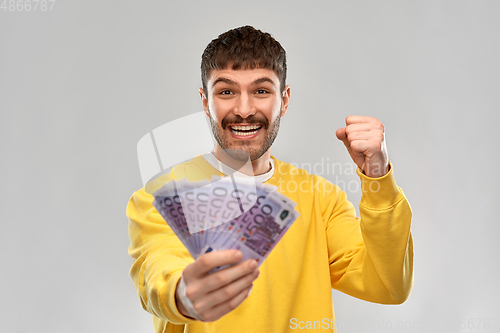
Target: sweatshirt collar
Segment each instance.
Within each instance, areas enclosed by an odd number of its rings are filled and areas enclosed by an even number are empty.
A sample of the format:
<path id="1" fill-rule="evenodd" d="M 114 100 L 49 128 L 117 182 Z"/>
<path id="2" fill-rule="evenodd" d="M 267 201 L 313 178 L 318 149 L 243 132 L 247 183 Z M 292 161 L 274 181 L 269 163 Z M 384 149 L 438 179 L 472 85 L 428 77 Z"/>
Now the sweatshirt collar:
<path id="1" fill-rule="evenodd" d="M 270 160 L 271 169 L 267 172 L 263 174 L 254 176 L 249 176 L 242 173 L 238 171 L 233 169 L 225 164 L 219 161 L 212 153 L 201 155 L 205 160 L 208 163 L 217 170 L 218 170 L 222 173 L 227 176 L 232 174 L 239 177 L 245 177 L 249 178 L 252 177 L 256 180 L 263 182 L 268 181 L 273 175 L 275 170 L 274 161 L 272 157 Z"/>

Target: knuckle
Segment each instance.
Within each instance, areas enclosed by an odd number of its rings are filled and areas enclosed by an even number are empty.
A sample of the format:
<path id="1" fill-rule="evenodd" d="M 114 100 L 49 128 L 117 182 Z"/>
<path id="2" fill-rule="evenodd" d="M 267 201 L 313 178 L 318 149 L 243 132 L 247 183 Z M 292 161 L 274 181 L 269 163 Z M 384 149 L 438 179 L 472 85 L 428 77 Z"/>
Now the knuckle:
<path id="1" fill-rule="evenodd" d="M 354 141 L 350 143 L 352 149 L 357 151 L 361 150 L 361 148 L 359 142 L 360 141 Z"/>
<path id="2" fill-rule="evenodd" d="M 209 267 L 210 263 L 210 259 L 206 256 L 202 256 L 197 260 L 199 260 L 199 264 L 206 268 Z"/>
<path id="3" fill-rule="evenodd" d="M 185 294 L 186 292 L 186 297 L 190 299 L 190 300 L 194 298 L 194 296 L 197 292 L 196 288 L 190 287 L 186 287 Z"/>
<path id="4" fill-rule="evenodd" d="M 217 282 L 218 283 L 222 285 L 223 285 L 227 284 L 228 280 L 224 274 L 217 274 L 215 277 L 215 278 Z"/>
<path id="5" fill-rule="evenodd" d="M 352 131 L 354 132 L 349 133 L 348 138 L 349 141 L 351 141 L 357 138 L 357 132 L 356 132 Z"/>
<path id="6" fill-rule="evenodd" d="M 233 310 L 239 305 L 238 300 L 234 299 L 230 299 L 232 300 L 228 301 L 228 307 L 231 309 L 229 310 Z"/>
<path id="7" fill-rule="evenodd" d="M 201 303 L 199 302 L 193 302 L 193 308 L 201 317 L 201 311 L 203 307 Z"/>
<path id="8" fill-rule="evenodd" d="M 225 288 L 223 291 L 223 295 L 225 298 L 229 298 L 233 296 L 233 293 L 231 289 L 229 288 Z"/>

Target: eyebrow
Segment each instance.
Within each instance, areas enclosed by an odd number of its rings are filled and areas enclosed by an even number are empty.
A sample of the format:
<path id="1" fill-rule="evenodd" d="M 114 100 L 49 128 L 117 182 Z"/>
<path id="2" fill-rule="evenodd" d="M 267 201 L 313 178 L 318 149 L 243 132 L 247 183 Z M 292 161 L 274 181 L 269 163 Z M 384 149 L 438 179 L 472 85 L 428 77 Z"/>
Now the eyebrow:
<path id="1" fill-rule="evenodd" d="M 213 82 L 212 87 L 214 87 L 217 83 L 222 82 L 227 84 L 232 85 L 238 86 L 238 84 L 234 81 L 230 79 L 223 77 L 219 77 Z M 268 82 L 275 86 L 275 85 L 274 81 L 267 77 L 263 77 L 256 80 L 251 83 L 252 85 L 256 85 L 260 84 L 264 82 Z"/>
<path id="2" fill-rule="evenodd" d="M 267 77 L 263 77 L 261 78 L 260 78 L 254 81 L 252 84 L 256 85 L 260 84 L 264 82 L 267 82 L 271 83 L 274 87 L 275 85 L 274 81 Z"/>
<path id="3" fill-rule="evenodd" d="M 219 78 L 218 78 L 213 82 L 212 87 L 214 87 L 217 83 L 221 82 L 231 85 L 237 85 L 237 83 L 227 78 L 221 77 Z"/>

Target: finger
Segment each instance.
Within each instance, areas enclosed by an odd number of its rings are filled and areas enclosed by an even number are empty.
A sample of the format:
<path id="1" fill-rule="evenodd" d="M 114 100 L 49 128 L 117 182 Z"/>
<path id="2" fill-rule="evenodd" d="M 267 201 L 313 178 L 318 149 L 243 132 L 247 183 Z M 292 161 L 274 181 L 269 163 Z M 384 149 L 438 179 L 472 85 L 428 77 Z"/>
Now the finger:
<path id="1" fill-rule="evenodd" d="M 192 279 L 186 287 L 186 295 L 193 303 L 197 301 L 202 300 L 211 292 L 227 285 L 256 270 L 257 270 L 257 264 L 255 260 L 247 260 L 244 262 L 215 272 L 211 274 L 207 274 L 206 276 Z"/>
<path id="2" fill-rule="evenodd" d="M 237 265 L 221 270 L 209 275 L 204 279 L 202 281 L 204 292 L 208 293 L 217 290 L 238 280 L 245 276 L 259 270 L 257 268 L 258 264 L 255 260 L 246 260 L 246 261 Z"/>
<path id="3" fill-rule="evenodd" d="M 232 298 L 227 301 L 216 306 L 208 311 L 202 316 L 205 321 L 213 321 L 218 319 L 229 312 L 233 310 L 241 304 L 248 296 L 251 290 L 251 286 L 242 291 Z"/>
<path id="4" fill-rule="evenodd" d="M 359 123 L 373 123 L 380 122 L 377 118 L 366 116 L 352 115 L 347 117 L 346 116 L 345 122 L 346 120 L 346 125 L 354 124 Z"/>
<path id="5" fill-rule="evenodd" d="M 384 134 L 378 131 L 355 131 L 357 132 L 352 132 L 348 134 L 348 141 L 351 143 L 356 140 L 372 140 L 380 142 L 382 142 L 384 138 Z"/>
<path id="6" fill-rule="evenodd" d="M 350 133 L 364 131 L 368 131 L 379 130 L 380 128 L 371 123 L 354 123 L 356 124 L 351 124 L 347 126 L 346 127 L 346 134 L 348 137 Z"/>
<path id="7" fill-rule="evenodd" d="M 362 153 L 366 156 L 369 157 L 380 150 L 380 142 L 379 142 L 372 140 L 354 140 L 352 141 L 351 142 L 351 146 L 354 151 Z"/>
<path id="8" fill-rule="evenodd" d="M 210 309 L 231 299 L 237 295 L 243 290 L 248 289 L 259 275 L 259 270 L 256 270 L 244 276 L 221 288 L 215 290 L 208 294 L 202 299 L 199 300 L 196 305 L 197 311 L 200 313 L 204 313 L 210 310 Z"/>
<path id="9" fill-rule="evenodd" d="M 235 250 L 225 250 L 221 251 L 216 251 L 204 254 L 198 258 L 195 262 L 187 266 L 182 274 L 187 282 L 197 278 L 205 277 L 212 269 L 223 266 L 230 265 L 237 263 L 242 259 L 242 255 L 241 251 Z"/>
<path id="10" fill-rule="evenodd" d="M 344 144 L 348 145 L 347 137 L 346 128 L 342 127 L 336 131 L 336 135 L 338 139 L 344 142 Z"/>

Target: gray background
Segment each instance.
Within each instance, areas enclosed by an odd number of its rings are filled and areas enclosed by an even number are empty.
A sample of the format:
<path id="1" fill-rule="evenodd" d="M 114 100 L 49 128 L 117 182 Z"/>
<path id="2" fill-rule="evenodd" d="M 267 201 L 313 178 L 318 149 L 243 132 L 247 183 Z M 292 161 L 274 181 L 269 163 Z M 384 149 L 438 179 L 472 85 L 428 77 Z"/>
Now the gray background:
<path id="1" fill-rule="evenodd" d="M 136 154 L 136 144 L 145 133 L 165 123 L 202 110 L 198 97 L 200 55 L 209 41 L 230 28 L 248 24 L 272 33 L 287 50 L 292 99 L 272 153 L 280 159 L 303 166 L 352 163 L 342 143 L 335 138 L 335 131 L 351 113 L 378 117 L 386 125 L 388 148 L 398 182 L 409 199 L 414 212 L 413 229 L 415 244 L 415 285 L 410 299 L 400 307 L 371 304 L 334 291 L 334 302 L 340 332 L 499 332 L 499 220 L 496 216 L 499 203 L 499 0 L 456 1 L 263 1 L 244 2 L 226 1 L 157 2 L 149 1 L 56 1 L 51 11 L 0 11 L 0 67 L 1 221 L 0 328 L 1 332 L 152 332 L 151 316 L 143 311 L 127 273 L 132 261 L 127 254 L 128 240 L 125 207 L 132 192 L 142 186 Z M 319 172 L 328 179 L 348 184 L 358 178 L 353 174 Z M 347 190 L 349 198 L 357 204 L 360 193 L 354 186 Z"/>

